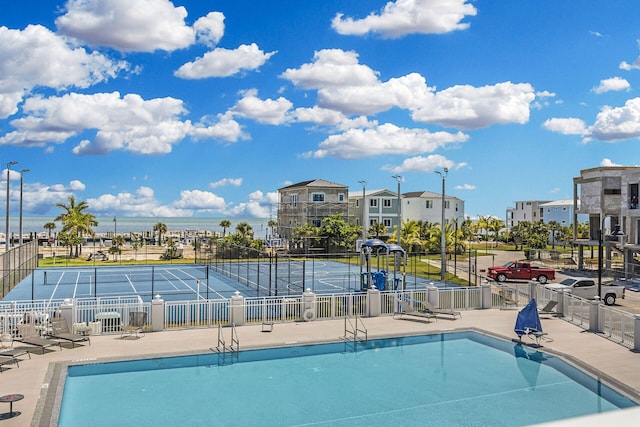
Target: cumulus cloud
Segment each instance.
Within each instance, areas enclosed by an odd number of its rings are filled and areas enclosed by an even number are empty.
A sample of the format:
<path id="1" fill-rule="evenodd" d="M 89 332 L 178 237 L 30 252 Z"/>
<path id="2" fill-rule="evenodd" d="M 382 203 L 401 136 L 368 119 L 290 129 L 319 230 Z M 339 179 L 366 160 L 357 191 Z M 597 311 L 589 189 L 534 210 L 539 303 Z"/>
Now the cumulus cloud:
<path id="1" fill-rule="evenodd" d="M 243 179 L 244 178 L 223 178 L 223 179 L 213 182 L 211 182 L 208 187 L 213 189 L 215 188 L 227 186 L 231 186 L 238 187 L 242 185 Z"/>
<path id="2" fill-rule="evenodd" d="M 196 30 L 184 23 L 188 12 L 181 6 L 176 7 L 170 0 L 68 0 L 65 6 L 65 13 L 54 21 L 60 33 L 85 41 L 91 44 L 111 47 L 121 51 L 152 52 L 156 50 L 171 51 L 187 47 L 195 42 Z M 200 30 L 211 29 L 211 19 L 199 25 Z"/>
<path id="3" fill-rule="evenodd" d="M 475 87 L 468 85 L 457 85 L 436 93 L 427 99 L 424 105 L 413 112 L 412 116 L 414 120 L 431 123 L 435 123 L 464 130 L 482 128 L 495 124 L 518 123 L 522 124 L 528 122 L 530 113 L 530 104 L 535 98 L 533 87 L 527 83 L 514 84 L 510 81 L 481 87 Z"/>
<path id="4" fill-rule="evenodd" d="M 415 129 L 401 128 L 391 123 L 387 123 L 370 129 L 351 129 L 341 134 L 331 135 L 320 144 L 318 150 L 304 154 L 303 156 L 316 158 L 333 157 L 345 159 L 353 159 L 380 155 L 399 154 L 410 155 L 431 152 L 450 143 L 459 143 L 467 140 L 468 136 L 460 132 L 454 134 L 442 131 L 433 133 L 424 129 Z"/>
<path id="5" fill-rule="evenodd" d="M 208 52 L 202 57 L 183 65 L 174 73 L 176 77 L 187 79 L 198 79 L 214 77 L 227 77 L 238 73 L 244 70 L 252 70 L 257 69 L 277 52 L 264 53 L 255 43 L 248 45 L 244 45 L 232 50 L 221 48 Z"/>
<path id="6" fill-rule="evenodd" d="M 252 119 L 265 124 L 277 125 L 285 123 L 290 120 L 288 113 L 294 104 L 282 96 L 275 100 L 271 99 L 264 100 L 257 97 L 257 90 L 253 89 L 244 92 L 243 97 L 228 112 L 233 115 Z"/>
<path id="7" fill-rule="evenodd" d="M 576 118 L 552 118 L 547 120 L 543 123 L 543 127 L 551 131 L 561 133 L 567 135 L 586 135 L 588 131 L 585 123 L 583 120 Z"/>
<path id="8" fill-rule="evenodd" d="M 207 191 L 197 190 L 183 190 L 180 195 L 180 199 L 174 202 L 173 206 L 180 209 L 186 209 L 202 211 L 216 212 L 220 212 L 224 210 L 226 204 L 224 198 Z"/>
<path id="9" fill-rule="evenodd" d="M 215 46 L 223 36 L 225 27 L 224 22 L 225 16 L 219 12 L 211 12 L 205 16 L 200 18 L 195 22 L 193 27 L 196 33 L 197 41 L 210 47 Z"/>
<path id="10" fill-rule="evenodd" d="M 181 209 L 162 205 L 157 201 L 153 189 L 146 187 L 141 187 L 133 193 L 125 191 L 115 194 L 103 194 L 96 198 L 88 198 L 86 201 L 90 208 L 92 213 L 98 216 L 109 216 L 115 214 L 135 217 L 144 216 L 172 217 L 181 216 L 192 216 L 192 211 L 185 209 Z"/>
<path id="11" fill-rule="evenodd" d="M 372 12 L 364 19 L 344 18 L 342 13 L 337 14 L 332 21 L 332 26 L 338 34 L 349 35 L 364 35 L 371 32 L 380 34 L 384 37 L 395 38 L 414 33 L 425 34 L 441 34 L 468 28 L 470 24 L 461 22 L 466 16 L 475 16 L 477 12 L 474 6 L 466 0 L 398 0 L 390 2 L 378 13 Z"/>
<path id="12" fill-rule="evenodd" d="M 612 78 L 601 80 L 599 85 L 591 90 L 596 93 L 601 94 L 606 92 L 615 91 L 630 90 L 630 83 L 626 79 L 618 77 L 612 77 Z"/>
<path id="13" fill-rule="evenodd" d="M 415 172 L 432 172 L 440 168 L 444 168 L 453 169 L 467 165 L 463 163 L 457 165 L 452 161 L 441 155 L 433 154 L 434 155 L 422 156 L 418 156 L 405 159 L 401 165 L 395 166 L 387 166 L 384 168 L 394 173 Z"/>
<path id="14" fill-rule="evenodd" d="M 609 167 L 622 166 L 622 165 L 615 163 L 611 160 L 607 158 L 605 158 L 601 161 L 600 166 L 603 167 Z"/>
<path id="15" fill-rule="evenodd" d="M 272 206 L 278 203 L 279 199 L 277 192 L 269 192 L 265 194 L 261 191 L 258 190 L 251 193 L 248 197 L 248 202 L 239 203 L 239 204 L 233 207 L 226 212 L 228 215 L 238 217 L 248 217 L 265 218 L 270 216 L 271 212 Z"/>
<path id="16" fill-rule="evenodd" d="M 40 25 L 29 25 L 23 30 L 13 30 L 0 26 L 0 119 L 5 118 L 17 112 L 17 106 L 32 89 L 40 86 L 63 90 L 71 87 L 86 88 L 114 77 L 120 72 L 129 69 L 128 63 L 121 61 L 113 61 L 101 54 L 94 52 L 89 52 L 83 48 L 71 46 L 62 38 Z"/>
<path id="17" fill-rule="evenodd" d="M 88 95 L 71 93 L 58 97 L 34 97 L 26 100 L 23 106 L 26 116 L 12 121 L 11 124 L 16 130 L 0 137 L 0 145 L 13 145 L 40 146 L 50 143 L 59 143 L 88 130 L 96 130 L 94 141 L 84 139 L 72 150 L 76 155 L 97 154 L 105 154 L 114 150 L 122 150 L 143 154 L 166 154 L 172 150 L 172 146 L 188 136 L 199 138 L 221 138 L 233 142 L 242 135 L 238 124 L 229 117 L 221 117 L 219 123 L 212 125 L 201 123 L 195 125 L 188 121 L 179 120 L 186 112 L 182 101 L 171 97 L 146 100 L 136 94 L 128 94 L 123 97 L 117 92 Z"/>
<path id="18" fill-rule="evenodd" d="M 613 108 L 608 106 L 603 107 L 596 117 L 595 123 L 591 128 L 591 135 L 596 139 L 609 142 L 640 137 L 640 98 L 634 98 L 626 101 L 625 106 Z"/>
<path id="19" fill-rule="evenodd" d="M 85 190 L 86 186 L 85 184 L 78 180 L 72 180 L 69 184 L 69 188 L 73 191 L 81 191 Z"/>

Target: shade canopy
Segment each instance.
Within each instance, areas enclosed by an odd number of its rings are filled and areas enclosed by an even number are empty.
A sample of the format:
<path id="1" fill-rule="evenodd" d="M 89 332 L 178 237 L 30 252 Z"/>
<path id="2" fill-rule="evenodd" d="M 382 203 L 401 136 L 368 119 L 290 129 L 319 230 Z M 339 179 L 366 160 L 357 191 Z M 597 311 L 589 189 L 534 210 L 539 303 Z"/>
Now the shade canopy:
<path id="1" fill-rule="evenodd" d="M 535 298 L 532 298 L 528 304 L 518 313 L 516 323 L 514 329 L 515 333 L 519 336 L 525 335 L 532 331 L 539 332 L 543 332 L 538 312 L 537 305 Z"/>
<path id="2" fill-rule="evenodd" d="M 386 246 L 389 253 L 399 252 L 403 253 L 405 252 L 403 248 L 400 245 L 396 244 L 387 244 Z"/>

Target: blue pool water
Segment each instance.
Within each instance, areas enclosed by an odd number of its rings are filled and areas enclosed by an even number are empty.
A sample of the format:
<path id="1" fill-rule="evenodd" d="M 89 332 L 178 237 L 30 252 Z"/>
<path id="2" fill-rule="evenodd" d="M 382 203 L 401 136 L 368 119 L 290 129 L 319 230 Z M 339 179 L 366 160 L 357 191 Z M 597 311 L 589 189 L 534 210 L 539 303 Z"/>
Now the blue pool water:
<path id="1" fill-rule="evenodd" d="M 555 357 L 509 342 L 471 332 L 453 333 L 369 341 L 365 347 L 359 346 L 355 352 L 352 342 L 244 351 L 232 362 L 216 354 L 211 354 L 70 366 L 67 373 L 59 421 L 61 427 L 92 426 L 353 426 L 425 425 L 510 426 L 526 425 L 620 409 L 637 405 L 630 400 Z"/>

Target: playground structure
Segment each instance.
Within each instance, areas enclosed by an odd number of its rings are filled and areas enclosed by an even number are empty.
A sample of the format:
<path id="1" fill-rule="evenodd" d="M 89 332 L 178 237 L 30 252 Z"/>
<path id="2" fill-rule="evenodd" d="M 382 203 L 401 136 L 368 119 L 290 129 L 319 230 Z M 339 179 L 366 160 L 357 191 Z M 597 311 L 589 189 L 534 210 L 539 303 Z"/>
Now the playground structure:
<path id="1" fill-rule="evenodd" d="M 390 289 L 389 282 L 389 263 L 390 257 L 392 257 L 393 275 L 393 290 L 405 290 L 406 264 L 406 253 L 399 244 L 386 244 L 382 241 L 378 239 L 369 239 L 364 242 L 360 249 L 360 263 L 361 291 L 365 291 L 373 286 L 377 289 L 381 291 Z M 376 267 L 377 271 L 372 271 L 372 258 L 374 255 L 376 259 Z M 384 255 L 384 269 L 381 269 L 381 259 Z"/>

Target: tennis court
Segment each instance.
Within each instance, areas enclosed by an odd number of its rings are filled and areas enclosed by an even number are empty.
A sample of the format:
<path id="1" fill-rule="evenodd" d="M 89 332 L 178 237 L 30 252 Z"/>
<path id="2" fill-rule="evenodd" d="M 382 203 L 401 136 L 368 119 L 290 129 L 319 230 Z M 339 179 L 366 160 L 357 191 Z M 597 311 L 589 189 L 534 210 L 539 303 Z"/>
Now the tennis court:
<path id="1" fill-rule="evenodd" d="M 39 268 L 26 278 L 5 297 L 4 301 L 45 300 L 75 298 L 94 298 L 140 296 L 144 301 L 149 301 L 156 295 L 160 295 L 164 300 L 171 301 L 205 299 L 228 299 L 237 292 L 246 297 L 299 295 L 308 288 L 317 293 L 340 293 L 357 291 L 368 283 L 380 286 L 382 282 L 377 282 L 381 277 L 387 289 L 398 289 L 402 287 L 402 274 L 393 272 L 382 273 L 374 268 L 368 282 L 366 272 L 362 273 L 359 266 L 340 262 L 320 260 L 288 260 L 274 265 L 270 262 L 238 261 L 211 264 L 207 265 L 189 264 L 94 267 L 75 267 Z M 405 285 L 406 289 L 423 289 L 430 283 L 423 278 L 405 275 Z M 439 282 L 435 282 L 435 286 L 444 286 Z"/>

